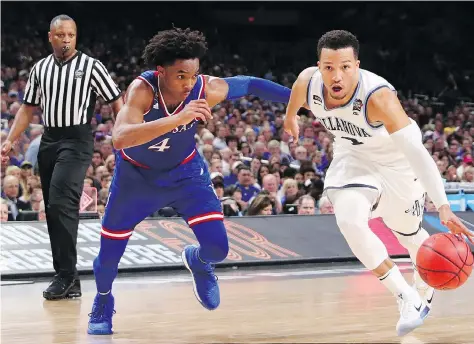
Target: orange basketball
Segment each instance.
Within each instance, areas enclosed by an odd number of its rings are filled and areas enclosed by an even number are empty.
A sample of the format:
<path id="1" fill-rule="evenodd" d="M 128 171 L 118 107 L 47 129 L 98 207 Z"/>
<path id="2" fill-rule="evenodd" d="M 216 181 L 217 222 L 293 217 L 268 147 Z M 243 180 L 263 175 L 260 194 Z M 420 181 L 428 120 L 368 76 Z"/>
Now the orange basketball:
<path id="1" fill-rule="evenodd" d="M 416 266 L 421 277 L 426 283 L 434 288 L 439 290 L 456 289 L 465 283 L 472 271 L 474 261 L 474 257 L 469 246 L 462 236 L 449 233 L 440 233 L 431 236 L 423 242 L 417 253 Z"/>

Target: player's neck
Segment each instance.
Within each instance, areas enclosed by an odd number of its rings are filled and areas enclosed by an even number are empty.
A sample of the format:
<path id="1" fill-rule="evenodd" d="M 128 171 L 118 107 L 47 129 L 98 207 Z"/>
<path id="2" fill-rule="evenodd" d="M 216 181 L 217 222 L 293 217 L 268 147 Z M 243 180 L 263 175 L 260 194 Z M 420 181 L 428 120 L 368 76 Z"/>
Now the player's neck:
<path id="1" fill-rule="evenodd" d="M 174 97 L 168 92 L 166 87 L 164 84 L 162 79 L 160 78 L 158 83 L 160 92 L 166 107 L 168 108 L 168 111 L 173 110 L 177 107 L 183 101 Z"/>

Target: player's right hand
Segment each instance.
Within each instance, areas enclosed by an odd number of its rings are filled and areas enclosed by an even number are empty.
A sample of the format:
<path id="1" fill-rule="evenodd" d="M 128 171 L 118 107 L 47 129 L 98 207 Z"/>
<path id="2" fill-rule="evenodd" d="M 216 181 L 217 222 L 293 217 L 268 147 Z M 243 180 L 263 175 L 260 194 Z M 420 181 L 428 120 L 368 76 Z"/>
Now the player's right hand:
<path id="1" fill-rule="evenodd" d="M 189 123 L 194 119 L 201 120 L 206 123 L 208 119 L 212 119 L 211 111 L 207 102 L 205 99 L 200 99 L 198 100 L 193 100 L 189 102 L 181 112 L 177 115 L 180 120 L 180 125 L 185 125 Z"/>
<path id="2" fill-rule="evenodd" d="M 8 162 L 9 158 L 9 156 L 8 155 L 12 148 L 12 144 L 11 141 L 7 140 L 6 140 L 2 143 L 1 148 L 1 162 L 4 163 Z"/>
<path id="3" fill-rule="evenodd" d="M 298 141 L 299 137 L 299 126 L 298 122 L 299 116 L 286 116 L 284 123 L 284 129 L 288 134 L 292 136 L 294 140 Z"/>
<path id="4" fill-rule="evenodd" d="M 453 213 L 448 205 L 444 205 L 438 210 L 441 223 L 445 226 L 454 234 L 458 234 L 466 236 L 470 242 L 474 244 L 474 233 L 468 229 L 454 213 Z"/>

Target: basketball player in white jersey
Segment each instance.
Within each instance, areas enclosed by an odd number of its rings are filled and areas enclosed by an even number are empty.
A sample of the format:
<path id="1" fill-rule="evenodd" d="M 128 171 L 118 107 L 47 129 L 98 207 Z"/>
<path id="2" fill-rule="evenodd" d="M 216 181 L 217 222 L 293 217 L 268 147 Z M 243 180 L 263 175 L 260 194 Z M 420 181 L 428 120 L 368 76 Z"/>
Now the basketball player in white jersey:
<path id="1" fill-rule="evenodd" d="M 299 129 L 296 114 L 301 107 L 309 108 L 319 121 L 334 137 L 334 156 L 325 179 L 325 192 L 333 205 L 338 226 L 355 255 L 394 295 L 399 302 L 400 318 L 396 327 L 398 336 L 405 335 L 421 325 L 430 310 L 434 289 L 425 284 L 415 270 L 413 287 L 409 285 L 389 256 L 383 242 L 369 229 L 368 222 L 371 217 L 382 217 L 387 226 L 392 230 L 402 245 L 407 249 L 414 264 L 418 249 L 429 234 L 421 226 L 426 191 L 437 207 L 442 224 L 447 226 L 453 233 L 464 233 L 471 241 L 473 235 L 451 211 L 437 167 L 422 143 L 421 133 L 417 124 L 406 115 L 397 97 L 394 87 L 381 77 L 360 68 L 358 39 L 350 32 L 337 30 L 324 34 L 318 42 L 318 67 L 311 67 L 303 70 L 293 86 L 284 126 L 285 130 L 295 138 L 299 138 Z"/>

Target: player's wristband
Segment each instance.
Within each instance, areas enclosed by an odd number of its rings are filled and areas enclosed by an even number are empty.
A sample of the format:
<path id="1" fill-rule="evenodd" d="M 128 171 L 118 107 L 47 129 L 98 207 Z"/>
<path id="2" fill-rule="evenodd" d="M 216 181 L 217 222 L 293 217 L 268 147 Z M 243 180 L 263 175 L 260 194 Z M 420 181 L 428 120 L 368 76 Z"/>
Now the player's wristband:
<path id="1" fill-rule="evenodd" d="M 248 95 L 254 95 L 266 100 L 275 102 L 288 103 L 290 98 L 291 90 L 286 87 L 268 80 L 249 76 L 236 76 L 223 79 L 228 83 L 229 89 L 226 99 L 233 100 Z"/>
<path id="2" fill-rule="evenodd" d="M 422 143 L 422 138 L 420 129 L 413 119 L 411 124 L 395 132 L 390 135 L 398 148 L 402 151 L 409 162 L 415 174 L 420 180 L 421 183 L 438 210 L 443 205 L 449 204 L 440 174 L 436 164 Z"/>

